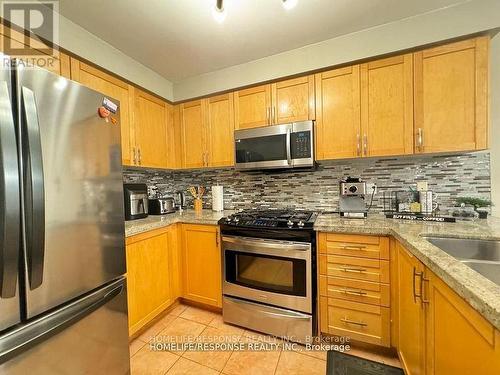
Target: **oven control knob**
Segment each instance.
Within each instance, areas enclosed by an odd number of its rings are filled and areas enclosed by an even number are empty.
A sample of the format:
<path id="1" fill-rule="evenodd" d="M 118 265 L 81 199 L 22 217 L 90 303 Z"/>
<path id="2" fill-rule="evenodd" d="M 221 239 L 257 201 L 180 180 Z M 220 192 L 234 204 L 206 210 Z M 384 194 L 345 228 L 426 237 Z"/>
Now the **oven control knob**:
<path id="1" fill-rule="evenodd" d="M 299 228 L 303 228 L 304 226 L 304 224 L 302 220 L 300 220 L 297 224 L 297 225 Z"/>
<path id="2" fill-rule="evenodd" d="M 288 220 L 287 225 L 289 228 L 292 228 L 294 224 L 291 220 Z"/>

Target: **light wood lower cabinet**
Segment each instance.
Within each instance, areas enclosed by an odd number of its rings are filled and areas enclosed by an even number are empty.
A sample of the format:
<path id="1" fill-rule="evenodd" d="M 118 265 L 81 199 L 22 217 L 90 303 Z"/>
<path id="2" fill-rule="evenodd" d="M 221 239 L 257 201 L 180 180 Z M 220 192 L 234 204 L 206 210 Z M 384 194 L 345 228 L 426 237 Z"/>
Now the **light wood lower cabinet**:
<path id="1" fill-rule="evenodd" d="M 424 315 L 425 311 L 422 302 L 422 289 L 421 291 L 425 268 L 422 263 L 397 242 L 396 247 L 396 269 L 397 275 L 395 288 L 397 292 L 396 296 L 397 312 L 398 316 L 394 317 L 398 323 L 398 353 L 402 364 L 407 375 L 417 375 L 425 373 L 425 341 L 425 326 Z"/>
<path id="2" fill-rule="evenodd" d="M 183 266 L 182 270 L 183 276 L 183 297 L 188 300 L 216 307 L 222 307 L 221 266 L 220 236 L 218 226 L 212 225 L 204 225 L 182 224 L 182 250 Z"/>
<path id="3" fill-rule="evenodd" d="M 129 335 L 133 335 L 174 302 L 172 287 L 171 273 L 176 267 L 172 263 L 172 249 L 175 245 L 169 238 L 169 229 L 159 229 L 127 238 L 126 243 L 127 278 L 128 296 Z"/>
<path id="4" fill-rule="evenodd" d="M 426 374 L 430 375 L 453 374 L 469 374 L 496 375 L 500 374 L 500 333 L 474 309 L 433 273 L 429 271 L 424 294 L 428 301 L 426 308 Z"/>
<path id="5" fill-rule="evenodd" d="M 478 374 L 491 375 L 500 373 L 500 333 L 471 306 L 400 244 L 397 244 L 397 277 L 396 290 L 398 310 L 395 322 L 398 335 L 397 350 L 407 375 L 424 374 L 430 375 L 453 374 Z"/>
<path id="6" fill-rule="evenodd" d="M 388 347 L 390 343 L 390 303 L 390 256 L 389 241 L 387 237 L 325 233 L 318 233 L 319 291 L 320 329 L 322 333 L 340 336 L 347 336 L 355 340 Z"/>

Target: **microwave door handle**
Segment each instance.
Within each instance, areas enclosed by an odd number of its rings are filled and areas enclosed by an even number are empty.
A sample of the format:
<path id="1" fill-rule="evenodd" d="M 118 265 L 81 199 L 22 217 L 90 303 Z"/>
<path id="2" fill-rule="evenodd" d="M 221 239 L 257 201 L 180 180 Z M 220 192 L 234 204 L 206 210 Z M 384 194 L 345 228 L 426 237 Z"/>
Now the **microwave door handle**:
<path id="1" fill-rule="evenodd" d="M 17 284 L 17 273 L 20 242 L 20 208 L 19 175 L 16 137 L 11 102 L 7 82 L 0 82 L 0 199 L 0 204 L 3 204 L 0 221 L 0 297 L 5 299 L 15 297 Z"/>
<path id="2" fill-rule="evenodd" d="M 291 149 L 291 127 L 288 127 L 286 131 L 286 145 L 287 161 L 289 166 L 293 165 L 292 164 Z"/>
<path id="3" fill-rule="evenodd" d="M 21 113 L 23 130 L 25 135 L 24 146 L 26 153 L 23 157 L 26 165 L 25 194 L 26 232 L 26 246 L 29 282 L 31 290 L 35 289 L 41 285 L 43 280 L 43 272 L 45 241 L 45 198 L 43 164 L 40 131 L 34 91 L 22 86 L 22 109 Z"/>

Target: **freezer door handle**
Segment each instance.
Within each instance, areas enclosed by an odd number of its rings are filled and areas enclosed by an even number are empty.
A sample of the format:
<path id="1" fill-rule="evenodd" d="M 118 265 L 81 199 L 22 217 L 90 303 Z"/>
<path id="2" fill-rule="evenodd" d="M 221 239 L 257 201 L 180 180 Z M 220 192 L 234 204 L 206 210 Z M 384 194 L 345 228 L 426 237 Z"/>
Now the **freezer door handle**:
<path id="1" fill-rule="evenodd" d="M 25 351 L 46 340 L 76 323 L 108 303 L 121 293 L 125 292 L 125 279 L 122 278 L 101 289 L 50 314 L 39 318 L 12 331 L 4 335 L 0 341 L 0 365 Z"/>
<path id="2" fill-rule="evenodd" d="M 26 235 L 26 249 L 28 268 L 29 285 L 31 290 L 35 289 L 41 285 L 43 280 L 44 249 L 45 247 L 45 205 L 43 165 L 40 132 L 35 96 L 33 91 L 23 86 L 22 89 L 22 123 L 24 135 L 23 140 L 23 148 L 24 152 L 23 159 L 26 165 L 24 174 Z"/>
<path id="3" fill-rule="evenodd" d="M 17 284 L 17 272 L 20 242 L 20 192 L 17 147 L 11 102 L 7 82 L 0 82 L 0 206 L 1 210 L 0 217 L 0 298 L 10 298 L 15 297 Z"/>

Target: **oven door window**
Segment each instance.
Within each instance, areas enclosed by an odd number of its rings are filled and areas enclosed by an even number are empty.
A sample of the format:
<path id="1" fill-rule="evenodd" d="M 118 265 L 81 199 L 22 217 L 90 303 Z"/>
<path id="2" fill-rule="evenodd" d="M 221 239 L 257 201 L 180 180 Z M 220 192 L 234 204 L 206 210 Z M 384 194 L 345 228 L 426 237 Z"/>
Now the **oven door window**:
<path id="1" fill-rule="evenodd" d="M 286 134 L 282 134 L 278 135 L 273 135 L 261 137 L 242 139 L 236 140 L 236 163 L 248 163 L 268 161 L 287 160 L 287 153 Z"/>
<path id="2" fill-rule="evenodd" d="M 233 251 L 226 251 L 225 256 L 226 278 L 227 282 L 255 289 L 283 294 L 301 296 L 306 296 L 306 261 L 302 259 L 287 258 Z"/>

